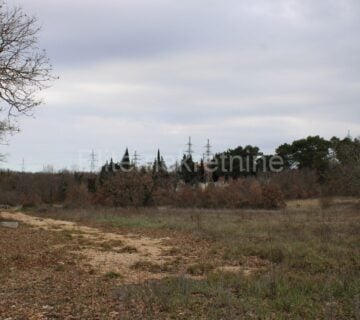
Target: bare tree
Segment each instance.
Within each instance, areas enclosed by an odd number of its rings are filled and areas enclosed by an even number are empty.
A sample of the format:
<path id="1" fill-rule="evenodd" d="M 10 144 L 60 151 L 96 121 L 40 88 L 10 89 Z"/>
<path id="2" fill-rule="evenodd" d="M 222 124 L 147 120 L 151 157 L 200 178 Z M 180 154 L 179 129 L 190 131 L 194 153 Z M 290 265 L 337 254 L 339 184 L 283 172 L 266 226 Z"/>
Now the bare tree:
<path id="1" fill-rule="evenodd" d="M 0 138 L 4 133 L 15 130 L 14 119 L 20 115 L 24 114 L 31 115 L 34 108 L 43 102 L 38 96 L 37 93 L 47 87 L 50 80 L 54 79 L 51 73 L 52 67 L 46 55 L 46 51 L 38 49 L 38 40 L 37 36 L 40 30 L 36 18 L 26 15 L 21 8 L 9 8 L 0 0 L 0 115 L 3 115 L 3 119 L 0 119 Z"/>

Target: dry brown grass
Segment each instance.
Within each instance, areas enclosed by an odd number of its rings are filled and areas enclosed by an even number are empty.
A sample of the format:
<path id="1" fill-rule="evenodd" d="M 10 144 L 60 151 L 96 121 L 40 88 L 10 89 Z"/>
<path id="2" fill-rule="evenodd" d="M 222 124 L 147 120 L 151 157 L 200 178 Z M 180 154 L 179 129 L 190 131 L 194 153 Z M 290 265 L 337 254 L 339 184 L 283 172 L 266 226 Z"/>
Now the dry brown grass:
<path id="1" fill-rule="evenodd" d="M 80 316 L 87 319 L 243 319 L 322 319 L 331 311 L 333 318 L 342 320 L 355 319 L 358 314 L 355 301 L 360 289 L 360 238 L 360 218 L 357 198 L 336 198 L 330 207 L 322 209 L 318 199 L 290 202 L 286 210 L 234 210 L 166 209 L 113 210 L 57 210 L 38 213 L 43 217 L 36 220 L 36 230 L 22 224 L 18 230 L 0 229 L 0 314 L 14 318 L 49 317 L 68 318 Z M 153 259 L 153 255 L 148 256 L 142 247 L 144 239 L 149 239 L 153 247 L 160 248 L 158 253 L 162 260 Z M 115 259 L 123 248 L 124 252 L 119 256 L 128 258 L 130 273 L 116 267 L 124 261 Z M 48 218 L 52 227 L 45 230 Z M 132 252 L 127 246 L 135 247 L 138 252 Z"/>

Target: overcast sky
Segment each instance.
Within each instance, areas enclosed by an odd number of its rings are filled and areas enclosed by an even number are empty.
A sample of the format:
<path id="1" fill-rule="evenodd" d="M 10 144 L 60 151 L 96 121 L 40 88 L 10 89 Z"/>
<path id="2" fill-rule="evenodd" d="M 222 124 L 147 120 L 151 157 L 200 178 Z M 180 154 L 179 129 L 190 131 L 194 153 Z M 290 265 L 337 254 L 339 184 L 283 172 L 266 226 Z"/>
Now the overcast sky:
<path id="1" fill-rule="evenodd" d="M 19 124 L 22 131 L 9 139 L 9 146 L 1 146 L 1 153 L 8 153 L 7 162 L 1 166 L 20 170 L 23 157 L 27 170 L 41 170 L 44 164 L 52 164 L 58 169 L 65 167 L 88 168 L 88 155 L 93 148 L 101 164 L 110 154 L 118 161 L 127 145 L 132 154 L 136 149 L 144 161 L 154 157 L 158 146 L 168 160 L 181 156 L 188 138 L 192 136 L 195 153 L 202 155 L 207 137 L 211 140 L 214 152 L 247 144 L 257 145 L 266 153 L 271 153 L 280 144 L 311 135 L 319 135 L 329 138 L 334 135 L 344 137 L 349 129 L 354 137 L 360 134 L 360 0 L 354 0 L 145 0 L 8 0 L 9 5 L 20 5 L 27 13 L 36 15 L 41 24 L 40 47 L 45 48 L 60 79 L 53 83 L 52 88 L 42 93 L 46 104 L 37 109 L 34 118 L 21 118 Z"/>

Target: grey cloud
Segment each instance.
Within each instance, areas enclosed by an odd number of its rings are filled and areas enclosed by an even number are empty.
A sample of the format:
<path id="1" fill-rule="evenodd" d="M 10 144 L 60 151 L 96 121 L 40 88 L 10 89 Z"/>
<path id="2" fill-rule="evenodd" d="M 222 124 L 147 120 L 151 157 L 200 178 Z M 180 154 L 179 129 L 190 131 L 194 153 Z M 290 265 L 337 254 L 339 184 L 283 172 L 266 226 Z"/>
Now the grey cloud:
<path id="1" fill-rule="evenodd" d="M 133 0 L 114 1 L 108 0 L 100 2 L 91 0 L 83 1 L 69 1 L 17 0 L 24 6 L 39 16 L 44 25 L 43 42 L 59 63 L 80 63 L 84 61 L 113 58 L 134 59 L 196 49 L 200 50 L 217 48 L 244 49 L 251 47 L 258 50 L 280 46 L 285 42 L 297 46 L 301 49 L 302 44 L 310 45 L 314 49 L 333 46 L 335 41 L 358 25 L 356 12 L 359 6 L 355 1 L 291 1 L 287 0 L 277 1 L 211 1 Z"/>
<path id="2" fill-rule="evenodd" d="M 40 43 L 48 51 L 60 80 L 44 95 L 47 105 L 39 109 L 35 119 L 21 119 L 22 133 L 12 138 L 6 152 L 10 153 L 9 165 L 19 163 L 23 156 L 39 170 L 41 162 L 64 163 L 69 166 L 77 161 L 79 150 L 94 148 L 112 150 L 119 154 L 126 145 L 150 155 L 158 145 L 168 154 L 178 154 L 188 136 L 192 134 L 200 147 L 207 138 L 213 138 L 217 151 L 240 144 L 253 143 L 270 152 L 280 143 L 311 134 L 320 134 L 325 136 L 344 135 L 349 128 L 356 134 L 360 134 L 360 115 L 358 103 L 360 99 L 360 43 L 358 39 L 360 2 L 356 0 L 227 0 L 185 0 L 181 1 L 169 0 L 104 0 L 100 2 L 93 0 L 15 0 L 28 12 L 38 16 L 43 25 Z"/>

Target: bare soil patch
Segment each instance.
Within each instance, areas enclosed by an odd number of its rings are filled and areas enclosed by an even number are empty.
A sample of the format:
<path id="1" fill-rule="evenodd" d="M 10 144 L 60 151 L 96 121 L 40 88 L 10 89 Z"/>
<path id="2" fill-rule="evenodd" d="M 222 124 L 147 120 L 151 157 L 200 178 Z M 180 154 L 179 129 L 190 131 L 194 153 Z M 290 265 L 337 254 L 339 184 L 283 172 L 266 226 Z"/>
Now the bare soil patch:
<path id="1" fill-rule="evenodd" d="M 134 228 L 130 231 L 113 227 L 107 230 L 95 224 L 87 226 L 74 222 L 34 216 L 20 212 L 0 212 L 0 219 L 19 222 L 19 227 L 15 229 L 0 227 L 0 319 L 133 319 L 134 309 L 140 312 L 147 304 L 135 302 L 131 294 L 139 295 L 142 291 L 147 296 L 154 293 L 145 291 L 153 287 L 170 299 L 174 290 L 193 284 L 195 287 L 184 292 L 190 298 L 199 291 L 196 282 L 200 281 L 199 286 L 205 285 L 209 274 L 223 273 L 246 278 L 258 270 L 265 270 L 268 266 L 267 262 L 257 257 L 246 257 L 245 261 L 223 261 L 222 250 L 215 254 L 210 255 L 210 248 L 218 242 L 200 230 L 193 232 L 172 232 L 160 229 L 154 235 L 150 232 L 143 236 L 143 229 Z M 176 281 L 170 279 L 180 279 L 176 288 L 167 288 L 168 281 Z M 121 297 L 115 293 L 121 291 Z M 129 305 L 134 302 L 134 308 Z"/>
<path id="2" fill-rule="evenodd" d="M 72 253 L 80 255 L 84 258 L 84 266 L 88 268 L 92 268 L 96 271 L 105 274 L 109 272 L 115 272 L 120 274 L 123 282 L 132 283 L 146 280 L 150 278 L 154 279 L 158 279 L 168 274 L 161 271 L 159 273 L 140 270 L 135 270 L 131 267 L 139 261 L 146 261 L 153 264 L 160 265 L 168 264 L 175 260 L 176 257 L 164 254 L 173 248 L 168 245 L 164 244 L 165 238 L 152 239 L 152 238 L 131 234 L 124 235 L 115 233 L 104 232 L 96 228 L 78 225 L 77 223 L 73 222 L 44 218 L 40 218 L 17 212 L 12 213 L 6 212 L 2 212 L 0 217 L 21 222 L 31 226 L 36 229 L 41 229 L 56 232 L 65 232 L 70 238 L 74 237 L 80 239 L 80 247 L 72 249 Z"/>

